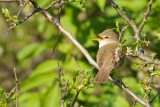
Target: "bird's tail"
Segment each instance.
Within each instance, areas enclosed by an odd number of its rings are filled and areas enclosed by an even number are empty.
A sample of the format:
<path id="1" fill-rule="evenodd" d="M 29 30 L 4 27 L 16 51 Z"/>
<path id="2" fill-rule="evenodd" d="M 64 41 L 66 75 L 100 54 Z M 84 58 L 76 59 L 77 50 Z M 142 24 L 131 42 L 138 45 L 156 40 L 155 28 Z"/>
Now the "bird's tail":
<path id="1" fill-rule="evenodd" d="M 99 70 L 94 80 L 95 82 L 100 83 L 106 83 L 108 80 L 110 74 L 110 70 L 104 70 L 106 71 L 102 70 Z"/>

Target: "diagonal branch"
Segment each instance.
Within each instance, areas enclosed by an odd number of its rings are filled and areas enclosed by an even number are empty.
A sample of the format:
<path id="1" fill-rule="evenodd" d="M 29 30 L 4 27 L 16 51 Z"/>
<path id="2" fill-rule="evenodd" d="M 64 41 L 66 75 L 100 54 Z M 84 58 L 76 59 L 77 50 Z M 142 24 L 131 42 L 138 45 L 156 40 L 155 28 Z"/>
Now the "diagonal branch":
<path id="1" fill-rule="evenodd" d="M 109 0 L 111 4 L 122 18 L 126 21 L 127 21 L 127 22 L 133 29 L 135 33 L 135 35 L 134 36 L 137 41 L 140 41 L 140 34 L 144 26 L 147 21 L 147 19 L 151 11 L 152 3 L 153 5 L 153 0 L 150 0 L 149 4 L 148 2 L 148 8 L 147 12 L 146 12 L 144 17 L 139 27 L 137 26 L 133 20 L 129 18 L 119 9 L 118 5 L 117 5 L 112 1 L 114 0 Z"/>
<path id="2" fill-rule="evenodd" d="M 56 19 L 52 17 L 54 16 L 52 16 L 45 10 L 41 8 L 39 8 L 39 7 L 36 2 L 35 2 L 32 0 L 29 1 L 33 4 L 34 8 L 37 8 L 39 12 L 41 12 L 47 19 L 58 27 L 61 32 L 65 34 L 65 36 L 66 36 L 73 42 L 76 47 L 77 45 L 77 47 L 83 54 L 87 59 L 91 65 L 92 65 L 98 69 L 99 69 L 98 65 L 97 64 L 94 60 L 90 55 L 86 49 L 85 51 L 85 48 L 70 34 L 72 33 L 70 33 L 65 29 L 64 29 L 62 25 L 55 20 Z M 116 84 L 118 87 L 122 89 L 138 102 L 144 106 L 149 107 L 150 107 L 150 105 L 146 103 L 132 92 L 130 89 L 125 87 L 124 84 L 118 82 L 114 79 L 111 77 L 109 77 L 109 80 Z"/>
<path id="3" fill-rule="evenodd" d="M 148 9 L 146 13 L 145 14 L 144 18 L 141 23 L 139 27 L 137 27 L 133 20 L 129 18 L 119 9 L 118 5 L 117 5 L 112 1 L 114 0 L 110 0 L 111 5 L 112 5 L 121 17 L 126 21 L 127 21 L 127 22 L 133 29 L 135 33 L 134 38 L 135 36 L 136 41 L 140 41 L 140 34 L 144 26 L 151 11 L 152 3 L 153 5 L 153 0 L 150 0 L 148 4 Z M 157 65 L 160 65 L 160 61 L 157 59 L 153 60 L 149 58 L 143 54 L 139 54 L 135 57 L 137 57 L 149 63 L 153 63 Z"/>
<path id="4" fill-rule="evenodd" d="M 118 5 L 117 5 L 112 1 L 114 0 L 110 0 L 111 5 L 112 5 L 121 17 L 126 21 L 127 21 L 128 24 L 132 27 L 135 32 L 137 32 L 138 29 L 136 25 L 133 20 L 128 18 L 119 8 Z"/>

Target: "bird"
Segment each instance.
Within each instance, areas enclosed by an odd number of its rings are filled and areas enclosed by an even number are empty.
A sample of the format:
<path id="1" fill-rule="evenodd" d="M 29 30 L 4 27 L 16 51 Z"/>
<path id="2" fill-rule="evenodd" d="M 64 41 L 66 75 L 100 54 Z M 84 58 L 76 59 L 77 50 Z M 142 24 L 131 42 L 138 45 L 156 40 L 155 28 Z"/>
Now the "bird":
<path id="1" fill-rule="evenodd" d="M 111 71 L 119 66 L 123 61 L 122 62 L 123 56 L 123 52 L 120 46 L 120 43 L 118 39 L 118 35 L 111 29 L 107 29 L 102 32 L 103 33 L 98 34 L 99 38 L 94 39 L 97 40 L 99 43 L 99 48 L 97 52 L 96 59 L 97 57 L 97 62 L 99 69 L 99 70 L 95 78 L 94 79 L 95 82 L 100 83 L 106 83 L 108 81 L 109 77 Z"/>

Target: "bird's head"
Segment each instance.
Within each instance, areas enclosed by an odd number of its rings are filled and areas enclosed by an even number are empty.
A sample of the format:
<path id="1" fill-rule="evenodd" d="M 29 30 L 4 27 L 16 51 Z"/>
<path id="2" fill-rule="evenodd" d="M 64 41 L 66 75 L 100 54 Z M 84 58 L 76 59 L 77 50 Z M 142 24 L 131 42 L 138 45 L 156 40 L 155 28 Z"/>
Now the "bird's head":
<path id="1" fill-rule="evenodd" d="M 94 40 L 95 40 L 99 42 L 99 48 L 111 42 L 117 42 L 118 41 L 118 37 L 116 33 L 112 30 L 110 29 L 106 29 L 106 30 L 99 34 L 98 33 L 99 38 L 91 39 Z"/>

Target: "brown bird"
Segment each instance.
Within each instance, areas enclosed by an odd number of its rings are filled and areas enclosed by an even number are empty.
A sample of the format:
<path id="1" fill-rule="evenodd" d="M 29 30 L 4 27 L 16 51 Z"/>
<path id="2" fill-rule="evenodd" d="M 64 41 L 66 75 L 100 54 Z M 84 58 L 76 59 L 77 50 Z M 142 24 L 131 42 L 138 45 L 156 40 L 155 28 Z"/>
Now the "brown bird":
<path id="1" fill-rule="evenodd" d="M 118 67 L 118 66 L 122 61 L 122 55 L 123 57 L 122 50 L 120 48 L 120 43 L 119 43 L 117 34 L 112 30 L 110 29 L 106 29 L 106 30 L 99 34 L 100 38 L 95 39 L 99 41 L 99 49 L 97 53 L 97 63 L 99 67 L 99 70 L 95 78 L 95 82 L 102 83 L 103 83 L 107 82 L 111 71 L 112 70 Z"/>

